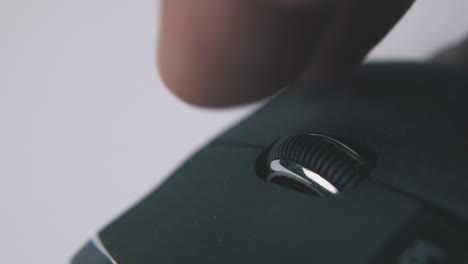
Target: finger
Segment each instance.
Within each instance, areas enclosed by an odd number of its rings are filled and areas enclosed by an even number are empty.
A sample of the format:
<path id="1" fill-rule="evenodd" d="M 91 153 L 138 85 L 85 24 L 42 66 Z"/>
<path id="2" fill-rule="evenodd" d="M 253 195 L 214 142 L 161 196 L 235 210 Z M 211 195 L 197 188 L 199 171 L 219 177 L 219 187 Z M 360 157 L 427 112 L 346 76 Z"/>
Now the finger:
<path id="1" fill-rule="evenodd" d="M 255 100 L 269 95 L 289 84 L 301 74 L 300 80 L 305 82 L 340 78 L 350 72 L 376 43 L 386 34 L 411 4 L 412 0 L 363 0 L 329 1 L 295 0 L 291 2 L 284 0 L 234 1 L 206 0 L 201 3 L 164 0 L 163 5 L 163 14 L 159 58 L 159 66 L 162 77 L 173 93 L 189 103 L 205 106 L 227 106 Z"/>
<path id="2" fill-rule="evenodd" d="M 305 82 L 331 80 L 342 78 L 352 72 L 355 67 L 359 64 L 367 54 L 391 29 L 400 19 L 411 6 L 414 0 L 348 0 L 343 2 L 336 14 L 334 22 L 328 29 L 327 33 L 324 37 L 316 54 L 312 57 L 299 82 Z"/>
<path id="3" fill-rule="evenodd" d="M 256 100 L 272 94 L 294 80 L 303 70 L 336 10 L 336 3 L 329 1 L 316 2 L 296 0 L 289 4 L 282 0 L 204 0 L 200 1 L 162 0 L 162 15 L 158 59 L 159 70 L 164 81 L 173 93 L 189 103 L 205 106 L 227 106 Z"/>

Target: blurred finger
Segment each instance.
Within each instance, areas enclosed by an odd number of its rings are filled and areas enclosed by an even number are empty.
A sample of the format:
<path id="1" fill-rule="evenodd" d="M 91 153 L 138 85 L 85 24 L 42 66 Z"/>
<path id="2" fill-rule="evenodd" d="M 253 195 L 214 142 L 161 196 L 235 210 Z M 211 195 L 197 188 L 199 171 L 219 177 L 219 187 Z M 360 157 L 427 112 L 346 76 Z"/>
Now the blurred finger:
<path id="1" fill-rule="evenodd" d="M 272 94 L 289 83 L 301 73 L 318 43 L 336 9 L 336 5 L 324 0 L 325 4 L 304 5 L 297 0 L 297 5 L 284 4 L 281 0 L 268 1 L 264 0 L 203 0 L 197 1 L 185 0 L 162 0 L 162 21 L 160 37 L 158 63 L 161 76 L 171 91 L 180 98 L 190 103 L 205 106 L 227 106 L 256 100 Z"/>
<path id="2" fill-rule="evenodd" d="M 180 98 L 192 104 L 204 106 L 228 106 L 257 100 L 272 94 L 297 79 L 303 82 L 335 79 L 346 75 L 360 62 L 374 45 L 379 42 L 411 5 L 412 0 L 341 0 L 337 1 L 287 0 L 205 0 L 198 1 L 179 0 L 162 0 L 162 25 L 160 37 L 158 63 L 161 76 L 171 91 Z"/>
<path id="3" fill-rule="evenodd" d="M 391 29 L 395 25 L 411 6 L 414 0 L 348 0 L 343 2 L 336 14 L 333 24 L 327 29 L 327 33 L 324 37 L 316 54 L 312 57 L 299 82 L 305 82 L 331 80 L 342 78 L 351 73 L 356 66 L 362 61 L 367 54 Z"/>

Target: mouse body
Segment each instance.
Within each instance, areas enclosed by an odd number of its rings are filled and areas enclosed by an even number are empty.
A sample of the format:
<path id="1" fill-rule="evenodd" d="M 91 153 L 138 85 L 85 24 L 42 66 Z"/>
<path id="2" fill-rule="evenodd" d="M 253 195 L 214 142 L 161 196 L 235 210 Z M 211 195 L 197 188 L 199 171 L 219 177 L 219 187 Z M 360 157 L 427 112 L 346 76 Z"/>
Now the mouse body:
<path id="1" fill-rule="evenodd" d="M 379 63 L 362 66 L 349 80 L 289 88 L 246 118 L 214 139 L 196 153 L 150 194 L 102 230 L 73 257 L 72 264 L 217 263 L 315 263 L 332 264 L 353 263 L 376 264 L 439 263 L 468 263 L 468 75 L 461 70 L 444 66 L 409 63 Z M 285 182 L 270 182 L 271 162 L 266 160 L 274 150 L 286 161 L 301 165 L 316 164 L 316 169 L 306 168 L 320 176 L 327 166 L 337 166 L 339 158 L 333 159 L 332 151 L 293 139 L 298 135 L 318 135 L 339 142 L 338 150 L 348 148 L 358 155 L 366 166 L 365 174 L 349 188 L 337 187 L 337 195 L 313 195 L 314 187 L 309 193 L 293 188 Z M 306 163 L 308 155 L 326 161 Z M 331 171 L 327 182 L 335 185 L 333 178 L 338 172 Z M 289 145 L 278 144 L 282 140 Z"/>

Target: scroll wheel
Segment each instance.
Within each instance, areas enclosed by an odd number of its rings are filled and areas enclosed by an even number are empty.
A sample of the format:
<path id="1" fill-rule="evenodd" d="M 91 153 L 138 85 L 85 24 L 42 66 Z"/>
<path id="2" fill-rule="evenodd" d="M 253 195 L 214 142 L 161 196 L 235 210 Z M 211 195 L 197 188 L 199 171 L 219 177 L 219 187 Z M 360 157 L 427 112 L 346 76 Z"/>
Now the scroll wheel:
<path id="1" fill-rule="evenodd" d="M 268 154 L 267 161 L 269 172 L 266 177 L 267 181 L 272 182 L 308 193 L 320 196 L 338 195 L 351 189 L 356 186 L 370 174 L 371 168 L 368 162 L 353 150 L 344 144 L 330 137 L 317 134 L 299 134 L 301 135 L 289 136 L 281 139 L 273 145 Z"/>

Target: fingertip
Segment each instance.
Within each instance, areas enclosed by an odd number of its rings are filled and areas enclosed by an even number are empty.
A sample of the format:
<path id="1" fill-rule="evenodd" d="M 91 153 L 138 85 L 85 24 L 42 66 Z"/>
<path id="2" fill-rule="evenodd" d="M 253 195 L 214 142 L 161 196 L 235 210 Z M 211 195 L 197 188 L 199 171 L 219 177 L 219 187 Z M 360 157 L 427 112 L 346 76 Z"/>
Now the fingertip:
<path id="1" fill-rule="evenodd" d="M 247 80 L 240 78 L 232 79 L 230 75 L 223 75 L 216 71 L 210 72 L 203 71 L 203 67 L 186 66 L 176 67 L 173 62 L 165 60 L 158 60 L 158 70 L 161 80 L 170 92 L 176 97 L 186 103 L 193 106 L 203 108 L 219 108 L 232 107 L 250 103 L 266 98 L 274 94 L 283 87 L 283 82 L 279 82 L 274 79 L 267 82 L 263 79 L 257 78 L 254 80 Z M 210 77 L 205 76 L 210 74 Z"/>
<path id="2" fill-rule="evenodd" d="M 189 104 L 205 107 L 224 107 L 248 103 L 270 96 L 297 78 L 313 52 L 333 10 L 329 7 L 320 6 L 309 8 L 284 9 L 260 4 L 256 1 L 229 1 L 209 0 L 202 4 L 194 2 L 182 3 L 177 1 L 167 0 L 163 2 L 162 22 L 159 42 L 158 59 L 159 71 L 164 82 L 173 94 Z"/>

